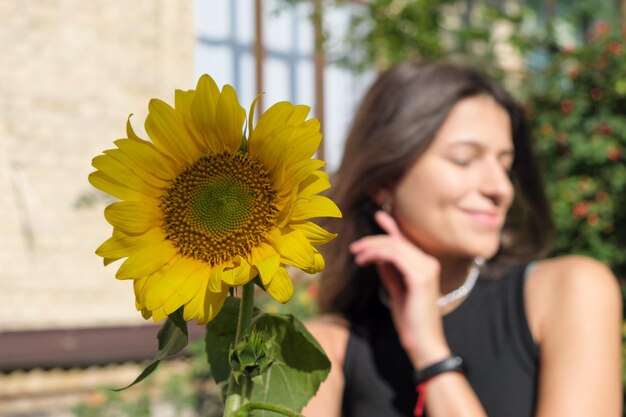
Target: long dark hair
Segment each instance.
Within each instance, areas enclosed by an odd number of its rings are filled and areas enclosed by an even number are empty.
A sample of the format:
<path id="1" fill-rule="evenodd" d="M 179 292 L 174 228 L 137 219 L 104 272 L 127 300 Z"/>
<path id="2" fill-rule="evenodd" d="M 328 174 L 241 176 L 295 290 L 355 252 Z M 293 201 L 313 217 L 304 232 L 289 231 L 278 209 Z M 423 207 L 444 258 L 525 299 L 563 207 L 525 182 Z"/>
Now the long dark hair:
<path id="1" fill-rule="evenodd" d="M 320 310 L 352 317 L 359 314 L 378 285 L 375 273 L 364 273 L 357 268 L 348 249 L 349 243 L 363 236 L 379 232 L 372 220 L 372 197 L 375 191 L 382 188 L 392 188 L 402 177 L 406 171 L 427 149 L 456 103 L 465 98 L 481 95 L 492 96 L 510 115 L 515 158 L 512 170 L 515 198 L 507 216 L 499 252 L 490 263 L 492 272 L 494 267 L 515 260 L 528 260 L 542 256 L 550 241 L 553 228 L 539 170 L 532 149 L 523 108 L 499 85 L 475 69 L 452 63 L 405 62 L 389 69 L 381 74 L 364 97 L 354 119 L 346 141 L 342 163 L 333 180 L 332 198 L 336 201 L 343 213 L 343 218 L 328 225 L 339 237 L 324 247 L 326 269 L 321 279 L 319 296 Z"/>

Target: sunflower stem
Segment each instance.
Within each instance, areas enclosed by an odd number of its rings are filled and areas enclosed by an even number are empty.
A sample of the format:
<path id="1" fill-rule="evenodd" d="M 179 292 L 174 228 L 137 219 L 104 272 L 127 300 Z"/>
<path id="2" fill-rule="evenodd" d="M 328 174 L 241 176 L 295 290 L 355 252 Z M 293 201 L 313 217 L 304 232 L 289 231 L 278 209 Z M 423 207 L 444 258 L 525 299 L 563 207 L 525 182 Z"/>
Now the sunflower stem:
<path id="1" fill-rule="evenodd" d="M 239 342 L 244 336 L 250 332 L 250 329 L 252 320 L 254 304 L 254 282 L 250 281 L 242 287 L 242 295 L 239 312 L 238 323 L 235 341 L 235 344 Z"/>
<path id="2" fill-rule="evenodd" d="M 248 415 L 247 409 L 239 409 L 248 403 L 251 390 L 251 383 L 250 378 L 245 375 L 240 375 L 241 383 L 238 383 L 231 371 L 225 404 L 224 413 L 224 417 L 236 417 Z M 249 282 L 243 286 L 238 319 L 236 335 L 234 344 L 236 345 L 244 336 L 250 332 L 254 305 L 254 282 Z"/>

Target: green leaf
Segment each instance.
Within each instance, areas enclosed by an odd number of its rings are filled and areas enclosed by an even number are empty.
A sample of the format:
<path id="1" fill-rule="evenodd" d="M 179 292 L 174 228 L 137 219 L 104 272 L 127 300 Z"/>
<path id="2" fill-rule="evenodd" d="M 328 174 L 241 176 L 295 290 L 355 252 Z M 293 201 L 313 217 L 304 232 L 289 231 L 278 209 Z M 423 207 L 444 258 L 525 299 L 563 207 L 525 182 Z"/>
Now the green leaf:
<path id="1" fill-rule="evenodd" d="M 224 305 L 218 315 L 210 322 L 206 325 L 205 347 L 212 374 L 217 384 L 228 381 L 230 373 L 229 350 L 235 339 L 239 310 L 239 299 L 234 297 L 228 297 L 225 301 Z"/>
<path id="2" fill-rule="evenodd" d="M 140 382 L 152 373 L 158 366 L 160 361 L 181 351 L 188 343 L 188 335 L 187 324 L 183 317 L 183 306 L 176 311 L 168 316 L 157 336 L 158 342 L 159 353 L 132 383 L 125 387 L 118 389 L 114 389 L 114 391 L 122 391 Z"/>
<path id="3" fill-rule="evenodd" d="M 239 313 L 240 300 L 237 297 L 231 296 L 226 298 L 224 305 L 218 315 L 210 322 L 206 325 L 205 344 L 205 349 L 212 374 L 217 384 L 227 381 L 229 377 L 231 368 L 229 357 L 229 352 L 232 344 L 234 343 Z M 253 313 L 253 319 L 261 313 L 255 306 Z"/>
<path id="4" fill-rule="evenodd" d="M 267 332 L 273 336 L 275 361 L 267 372 L 263 373 L 260 377 L 261 381 L 254 380 L 250 400 L 281 405 L 296 411 L 300 411 L 317 391 L 321 382 L 326 378 L 330 370 L 330 363 L 321 347 L 300 321 L 291 315 L 263 314 L 254 321 L 253 327 L 260 331 Z M 274 413 L 266 411 L 254 411 L 254 417 L 275 417 Z"/>

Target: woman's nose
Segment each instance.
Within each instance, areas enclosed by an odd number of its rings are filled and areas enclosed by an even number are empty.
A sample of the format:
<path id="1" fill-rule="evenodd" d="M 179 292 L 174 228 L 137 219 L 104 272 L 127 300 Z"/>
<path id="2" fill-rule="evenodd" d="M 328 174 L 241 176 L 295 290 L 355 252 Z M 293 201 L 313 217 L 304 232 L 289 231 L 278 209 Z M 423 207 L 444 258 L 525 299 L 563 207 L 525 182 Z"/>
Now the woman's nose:
<path id="1" fill-rule="evenodd" d="M 511 199 L 513 192 L 513 186 L 507 170 L 502 165 L 496 161 L 497 162 L 490 162 L 484 171 L 481 180 L 481 192 L 486 196 L 498 204 Z"/>

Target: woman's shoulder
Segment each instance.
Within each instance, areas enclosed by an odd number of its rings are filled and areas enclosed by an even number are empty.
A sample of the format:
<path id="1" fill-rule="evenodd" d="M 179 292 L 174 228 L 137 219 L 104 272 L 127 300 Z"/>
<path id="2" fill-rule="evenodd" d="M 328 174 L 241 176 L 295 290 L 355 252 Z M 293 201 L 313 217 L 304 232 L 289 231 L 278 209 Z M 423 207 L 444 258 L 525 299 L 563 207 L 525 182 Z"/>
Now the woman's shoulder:
<path id="1" fill-rule="evenodd" d="M 529 273 L 525 287 L 525 295 L 527 310 L 531 331 L 537 340 L 542 339 L 542 333 L 554 323 L 558 323 L 573 317 L 580 318 L 596 314 L 611 314 L 621 310 L 621 299 L 618 281 L 609 268 L 601 262 L 586 256 L 571 255 L 546 259 L 537 262 L 534 268 Z"/>
<path id="2" fill-rule="evenodd" d="M 349 324 L 347 320 L 335 314 L 326 314 L 308 320 L 304 323 L 309 332 L 311 333 L 324 349 L 332 362 L 337 362 L 342 363 L 345 355 L 345 351 L 349 336 Z"/>
<path id="3" fill-rule="evenodd" d="M 586 256 L 571 255 L 545 259 L 537 262 L 528 279 L 531 292 L 546 293 L 551 296 L 556 296 L 560 299 L 588 294 L 588 291 L 596 292 L 598 291 L 611 293 L 619 290 L 617 280 L 608 266 L 601 262 Z"/>

